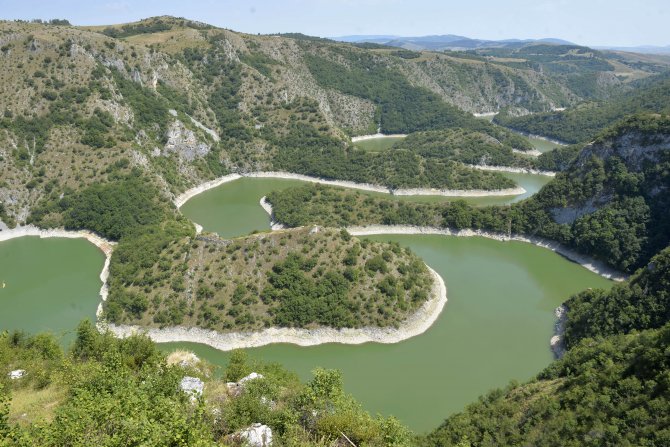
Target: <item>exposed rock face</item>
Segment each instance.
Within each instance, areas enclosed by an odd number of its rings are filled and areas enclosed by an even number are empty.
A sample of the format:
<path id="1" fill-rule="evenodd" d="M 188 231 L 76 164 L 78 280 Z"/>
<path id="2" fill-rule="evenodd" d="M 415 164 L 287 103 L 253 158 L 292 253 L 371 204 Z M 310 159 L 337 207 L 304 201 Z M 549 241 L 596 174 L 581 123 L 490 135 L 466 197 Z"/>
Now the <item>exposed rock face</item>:
<path id="1" fill-rule="evenodd" d="M 181 379 L 180 386 L 181 390 L 190 395 L 191 400 L 195 400 L 202 395 L 204 388 L 204 382 L 198 378 L 187 376 Z"/>
<path id="2" fill-rule="evenodd" d="M 659 161 L 663 152 L 667 153 L 670 143 L 670 136 L 661 135 L 651 138 L 647 135 L 635 132 L 631 132 L 616 138 L 611 141 L 592 143 L 583 149 L 575 162 L 577 166 L 581 166 L 589 160 L 594 155 L 607 161 L 610 157 L 618 157 L 625 163 L 628 170 L 634 172 L 639 172 L 645 163 L 655 163 Z"/>
<path id="3" fill-rule="evenodd" d="M 555 309 L 555 315 L 557 319 L 555 325 L 554 330 L 554 334 L 550 341 L 550 346 L 554 354 L 555 358 L 560 359 L 564 355 L 565 351 L 565 347 L 563 341 L 563 337 L 565 330 L 565 324 L 567 316 L 567 308 L 564 304 Z"/>
<path id="4" fill-rule="evenodd" d="M 606 170 L 610 159 L 617 158 L 625 165 L 625 169 L 630 173 L 641 173 L 646 165 L 659 163 L 667 156 L 670 145 L 670 136 L 659 134 L 651 135 L 636 131 L 628 131 L 626 133 L 602 140 L 597 140 L 584 147 L 571 166 L 572 175 L 587 175 L 593 158 L 604 160 Z M 562 206 L 549 209 L 553 218 L 558 224 L 571 224 L 583 216 L 593 213 L 615 200 L 617 193 L 610 185 L 604 184 L 595 191 L 593 196 Z M 646 190 L 645 194 L 651 197 L 664 193 L 667 189 L 665 184 L 654 184 L 653 188 Z"/>
<path id="5" fill-rule="evenodd" d="M 242 440 L 244 440 L 249 447 L 268 447 L 272 445 L 272 431 L 270 427 L 259 423 L 254 423 L 239 433 L 238 437 Z"/>
<path id="6" fill-rule="evenodd" d="M 186 128 L 181 121 L 175 120 L 170 126 L 166 133 L 167 141 L 164 148 L 165 152 L 177 153 L 179 157 L 187 161 L 192 161 L 196 158 L 206 156 L 210 151 L 210 146 L 199 142 L 194 132 Z"/>
<path id="7" fill-rule="evenodd" d="M 141 85 L 143 85 L 142 77 L 141 76 L 138 70 L 134 69 L 133 69 L 131 73 L 131 79 L 135 82 Z"/>
<path id="8" fill-rule="evenodd" d="M 581 217 L 594 212 L 608 201 L 599 199 L 597 204 L 595 199 L 591 197 L 583 206 L 579 207 L 552 208 L 550 211 L 555 222 L 561 224 L 570 224 Z"/>

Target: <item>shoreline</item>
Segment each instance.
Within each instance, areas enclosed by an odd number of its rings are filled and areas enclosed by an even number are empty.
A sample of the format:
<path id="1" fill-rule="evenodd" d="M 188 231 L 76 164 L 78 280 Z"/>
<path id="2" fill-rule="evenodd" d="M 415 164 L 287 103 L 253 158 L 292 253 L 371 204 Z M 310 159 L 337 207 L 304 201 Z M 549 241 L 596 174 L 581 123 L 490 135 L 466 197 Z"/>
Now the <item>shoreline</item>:
<path id="1" fill-rule="evenodd" d="M 509 241 L 529 243 L 536 246 L 548 249 L 552 251 L 598 275 L 616 282 L 624 281 L 627 276 L 588 256 L 579 253 L 557 242 L 543 238 L 518 235 L 507 236 L 503 234 L 478 230 L 454 230 L 446 228 L 412 226 L 408 225 L 371 225 L 369 226 L 357 226 L 347 227 L 346 230 L 353 236 L 380 235 L 388 234 L 405 235 L 439 235 L 461 237 L 480 237 L 505 242 Z"/>
<path id="2" fill-rule="evenodd" d="M 299 174 L 279 171 L 262 171 L 258 172 L 230 174 L 204 183 L 198 186 L 189 189 L 174 198 L 173 202 L 179 210 L 188 200 L 204 192 L 230 182 L 243 178 L 272 178 L 302 181 L 327 185 L 400 196 L 410 196 L 414 195 L 421 196 L 470 197 L 505 196 L 520 195 L 527 192 L 523 187 L 519 186 L 512 188 L 493 190 L 450 190 L 431 188 L 410 188 L 393 190 L 385 186 L 340 180 L 331 180 Z"/>
<path id="3" fill-rule="evenodd" d="M 609 267 L 600 261 L 579 253 L 557 242 L 548 239 L 537 237 L 529 237 L 521 235 L 514 235 L 508 236 L 501 233 L 467 229 L 461 230 L 453 230 L 448 228 L 426 227 L 407 225 L 370 225 L 366 226 L 352 226 L 344 228 L 353 236 L 380 235 L 388 234 L 405 235 L 437 235 L 461 237 L 482 237 L 503 242 L 512 241 L 529 243 L 552 251 L 598 275 L 616 282 L 620 282 L 627 279 L 626 275 Z M 273 221 L 274 215 L 272 205 L 263 199 L 265 203 L 263 207 Z"/>
<path id="4" fill-rule="evenodd" d="M 538 157 L 543 153 L 538 150 L 536 149 L 527 150 L 529 151 L 524 151 L 517 149 L 513 148 L 512 151 L 519 154 L 534 157 Z"/>
<path id="5" fill-rule="evenodd" d="M 549 171 L 543 171 L 530 168 L 521 168 L 502 166 L 473 165 L 465 165 L 478 170 L 500 172 L 505 172 L 527 174 L 539 175 L 551 177 L 555 177 L 557 172 Z"/>
<path id="6" fill-rule="evenodd" d="M 352 143 L 373 139 L 380 138 L 404 138 L 408 135 L 406 134 L 383 134 L 379 132 L 377 134 L 373 134 L 357 136 L 351 138 Z"/>
<path id="7" fill-rule="evenodd" d="M 75 231 L 71 231 L 63 229 L 51 229 L 47 230 L 41 229 L 33 225 L 28 225 L 9 230 L 0 231 L 0 242 L 23 237 L 58 238 L 67 238 L 71 239 L 78 238 L 84 238 L 103 252 L 105 259 L 99 278 L 102 282 L 102 285 L 99 294 L 102 301 L 106 301 L 109 292 L 107 282 L 109 275 L 109 269 L 111 258 L 115 243 L 107 240 L 91 232 L 81 230 Z M 95 317 L 98 317 L 102 309 L 102 302 L 99 302 Z"/>
<path id="8" fill-rule="evenodd" d="M 270 227 L 272 231 L 284 229 L 285 227 L 284 225 L 276 221 L 273 211 L 272 205 L 267 201 L 266 196 L 262 196 L 260 200 L 260 205 L 263 209 L 269 215 L 270 219 Z"/>
<path id="9" fill-rule="evenodd" d="M 533 138 L 543 140 L 561 146 L 566 146 L 570 144 L 562 141 L 543 136 L 535 134 L 528 132 L 522 131 L 512 128 L 501 126 L 514 132 L 529 138 Z"/>
<path id="10" fill-rule="evenodd" d="M 398 343 L 426 332 L 438 318 L 447 302 L 447 290 L 443 278 L 430 267 L 426 265 L 434 280 L 431 299 L 427 301 L 411 315 L 397 328 L 381 328 L 367 327 L 358 329 L 350 328 L 337 329 L 329 328 L 307 329 L 285 328 L 270 328 L 257 332 L 239 332 L 225 333 L 193 327 L 144 328 L 132 325 L 102 325 L 101 329 L 108 329 L 117 337 L 123 338 L 136 333 L 144 333 L 157 343 L 180 342 L 189 342 L 205 344 L 221 351 L 258 347 L 278 343 L 288 343 L 304 347 L 330 343 L 354 345 L 372 342 L 386 344 Z"/>

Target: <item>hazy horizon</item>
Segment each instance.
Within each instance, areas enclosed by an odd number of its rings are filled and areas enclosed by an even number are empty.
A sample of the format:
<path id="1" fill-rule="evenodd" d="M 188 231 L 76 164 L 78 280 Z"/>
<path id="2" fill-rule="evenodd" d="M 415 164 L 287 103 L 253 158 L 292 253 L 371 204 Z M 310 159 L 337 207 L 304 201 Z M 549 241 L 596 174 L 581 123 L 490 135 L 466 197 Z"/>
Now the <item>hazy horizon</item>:
<path id="1" fill-rule="evenodd" d="M 579 0 L 512 0 L 504 3 L 491 0 L 463 2 L 432 0 L 296 0 L 270 1 L 198 0 L 186 2 L 173 0 L 107 1 L 96 3 L 80 0 L 56 0 L 48 2 L 26 0 L 19 3 L 6 0 L 0 0 L 3 19 L 42 19 L 65 18 L 75 25 L 100 25 L 130 22 L 153 16 L 168 15 L 183 17 L 246 33 L 260 34 L 295 32 L 324 37 L 337 37 L 351 35 L 382 35 L 415 36 L 454 34 L 476 39 L 491 40 L 557 38 L 588 46 L 607 46 L 630 47 L 649 45 L 656 46 L 670 46 L 670 34 L 667 30 L 667 23 L 670 18 L 670 6 L 661 0 L 650 0 L 641 2 L 594 0 L 587 2 Z"/>

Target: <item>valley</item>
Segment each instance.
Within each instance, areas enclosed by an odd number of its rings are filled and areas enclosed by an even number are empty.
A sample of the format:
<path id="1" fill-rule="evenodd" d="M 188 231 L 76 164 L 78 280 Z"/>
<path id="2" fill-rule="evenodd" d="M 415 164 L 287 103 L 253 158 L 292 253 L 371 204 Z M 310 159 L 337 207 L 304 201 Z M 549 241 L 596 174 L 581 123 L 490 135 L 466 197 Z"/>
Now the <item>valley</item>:
<path id="1" fill-rule="evenodd" d="M 161 16 L 116 25 L 73 26 L 66 20 L 0 22 L 0 445 L 106 445 L 220 445 L 270 447 L 246 439 L 254 429 L 273 434 L 274 446 L 322 446 L 667 445 L 667 334 L 670 309 L 668 246 L 670 239 L 670 119 L 667 57 L 601 50 L 552 39 L 521 41 L 457 40 L 467 47 L 433 46 L 431 38 L 343 42 L 300 34 L 249 34 L 179 17 Z"/>

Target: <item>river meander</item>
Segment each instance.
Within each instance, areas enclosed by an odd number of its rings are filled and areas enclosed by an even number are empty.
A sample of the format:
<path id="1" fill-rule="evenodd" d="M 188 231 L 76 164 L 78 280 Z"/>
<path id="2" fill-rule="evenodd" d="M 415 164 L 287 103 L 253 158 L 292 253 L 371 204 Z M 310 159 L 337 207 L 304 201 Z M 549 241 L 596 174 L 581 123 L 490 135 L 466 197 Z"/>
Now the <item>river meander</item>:
<path id="1" fill-rule="evenodd" d="M 368 344 L 356 346 L 330 344 L 305 348 L 283 344 L 248 350 L 253 357 L 281 363 L 307 380 L 312 369 L 318 366 L 341 369 L 344 374 L 346 387 L 373 413 L 393 414 L 419 432 L 435 427 L 447 415 L 459 410 L 491 388 L 504 385 L 513 379 L 524 380 L 533 376 L 551 361 L 549 345 L 554 319 L 553 310 L 571 294 L 589 287 L 610 287 L 608 281 L 546 249 L 518 242 L 502 242 L 479 238 L 461 238 L 440 236 L 413 235 L 409 236 L 374 236 L 378 240 L 393 240 L 410 247 L 446 280 L 449 301 L 438 321 L 425 334 L 395 345 Z M 259 199 L 271 190 L 293 186 L 302 182 L 290 180 L 244 178 L 220 186 L 193 198 L 182 207 L 182 213 L 209 230 L 230 237 L 268 228 L 268 217 L 258 204 Z M 229 354 L 205 346 L 188 343 L 168 343 L 163 349 L 186 348 L 218 365 L 225 365 Z M 496 198 L 500 204 L 512 199 Z"/>
<path id="2" fill-rule="evenodd" d="M 449 302 L 437 322 L 424 334 L 395 345 L 368 344 L 356 346 L 330 344 L 305 348 L 282 344 L 248 350 L 252 356 L 268 361 L 277 361 L 307 380 L 316 366 L 343 370 L 346 388 L 372 413 L 394 414 L 418 433 L 433 428 L 448 415 L 459 410 L 493 387 L 503 386 L 511 380 L 524 380 L 533 376 L 552 360 L 548 345 L 554 319 L 553 310 L 571 294 L 589 287 L 610 287 L 610 282 L 548 250 L 518 242 L 502 242 L 480 238 L 415 235 L 411 236 L 374 236 L 379 240 L 393 240 L 410 247 L 446 280 Z M 100 284 L 98 277 L 103 263 L 103 256 L 98 249 L 84 240 L 70 239 L 42 239 L 26 237 L 0 243 L 0 280 L 8 285 L 0 291 L 0 329 L 20 328 L 32 332 L 50 330 L 55 332 L 72 331 L 81 318 L 94 318 Z M 269 218 L 259 205 L 259 198 L 275 189 L 298 185 L 301 181 L 260 178 L 244 178 L 223 185 L 193 198 L 182 207 L 183 213 L 209 231 L 230 237 L 268 229 Z M 216 365 L 225 366 L 229 354 L 201 345 L 186 343 L 161 344 L 161 349 L 188 348 Z M 537 183 L 528 193 L 537 191 L 548 179 L 538 176 L 526 176 L 528 184 Z M 507 203 L 519 197 L 484 198 L 484 203 Z M 446 200 L 442 197 L 395 197 L 396 200 Z M 468 199 L 481 204 L 482 198 Z"/>

